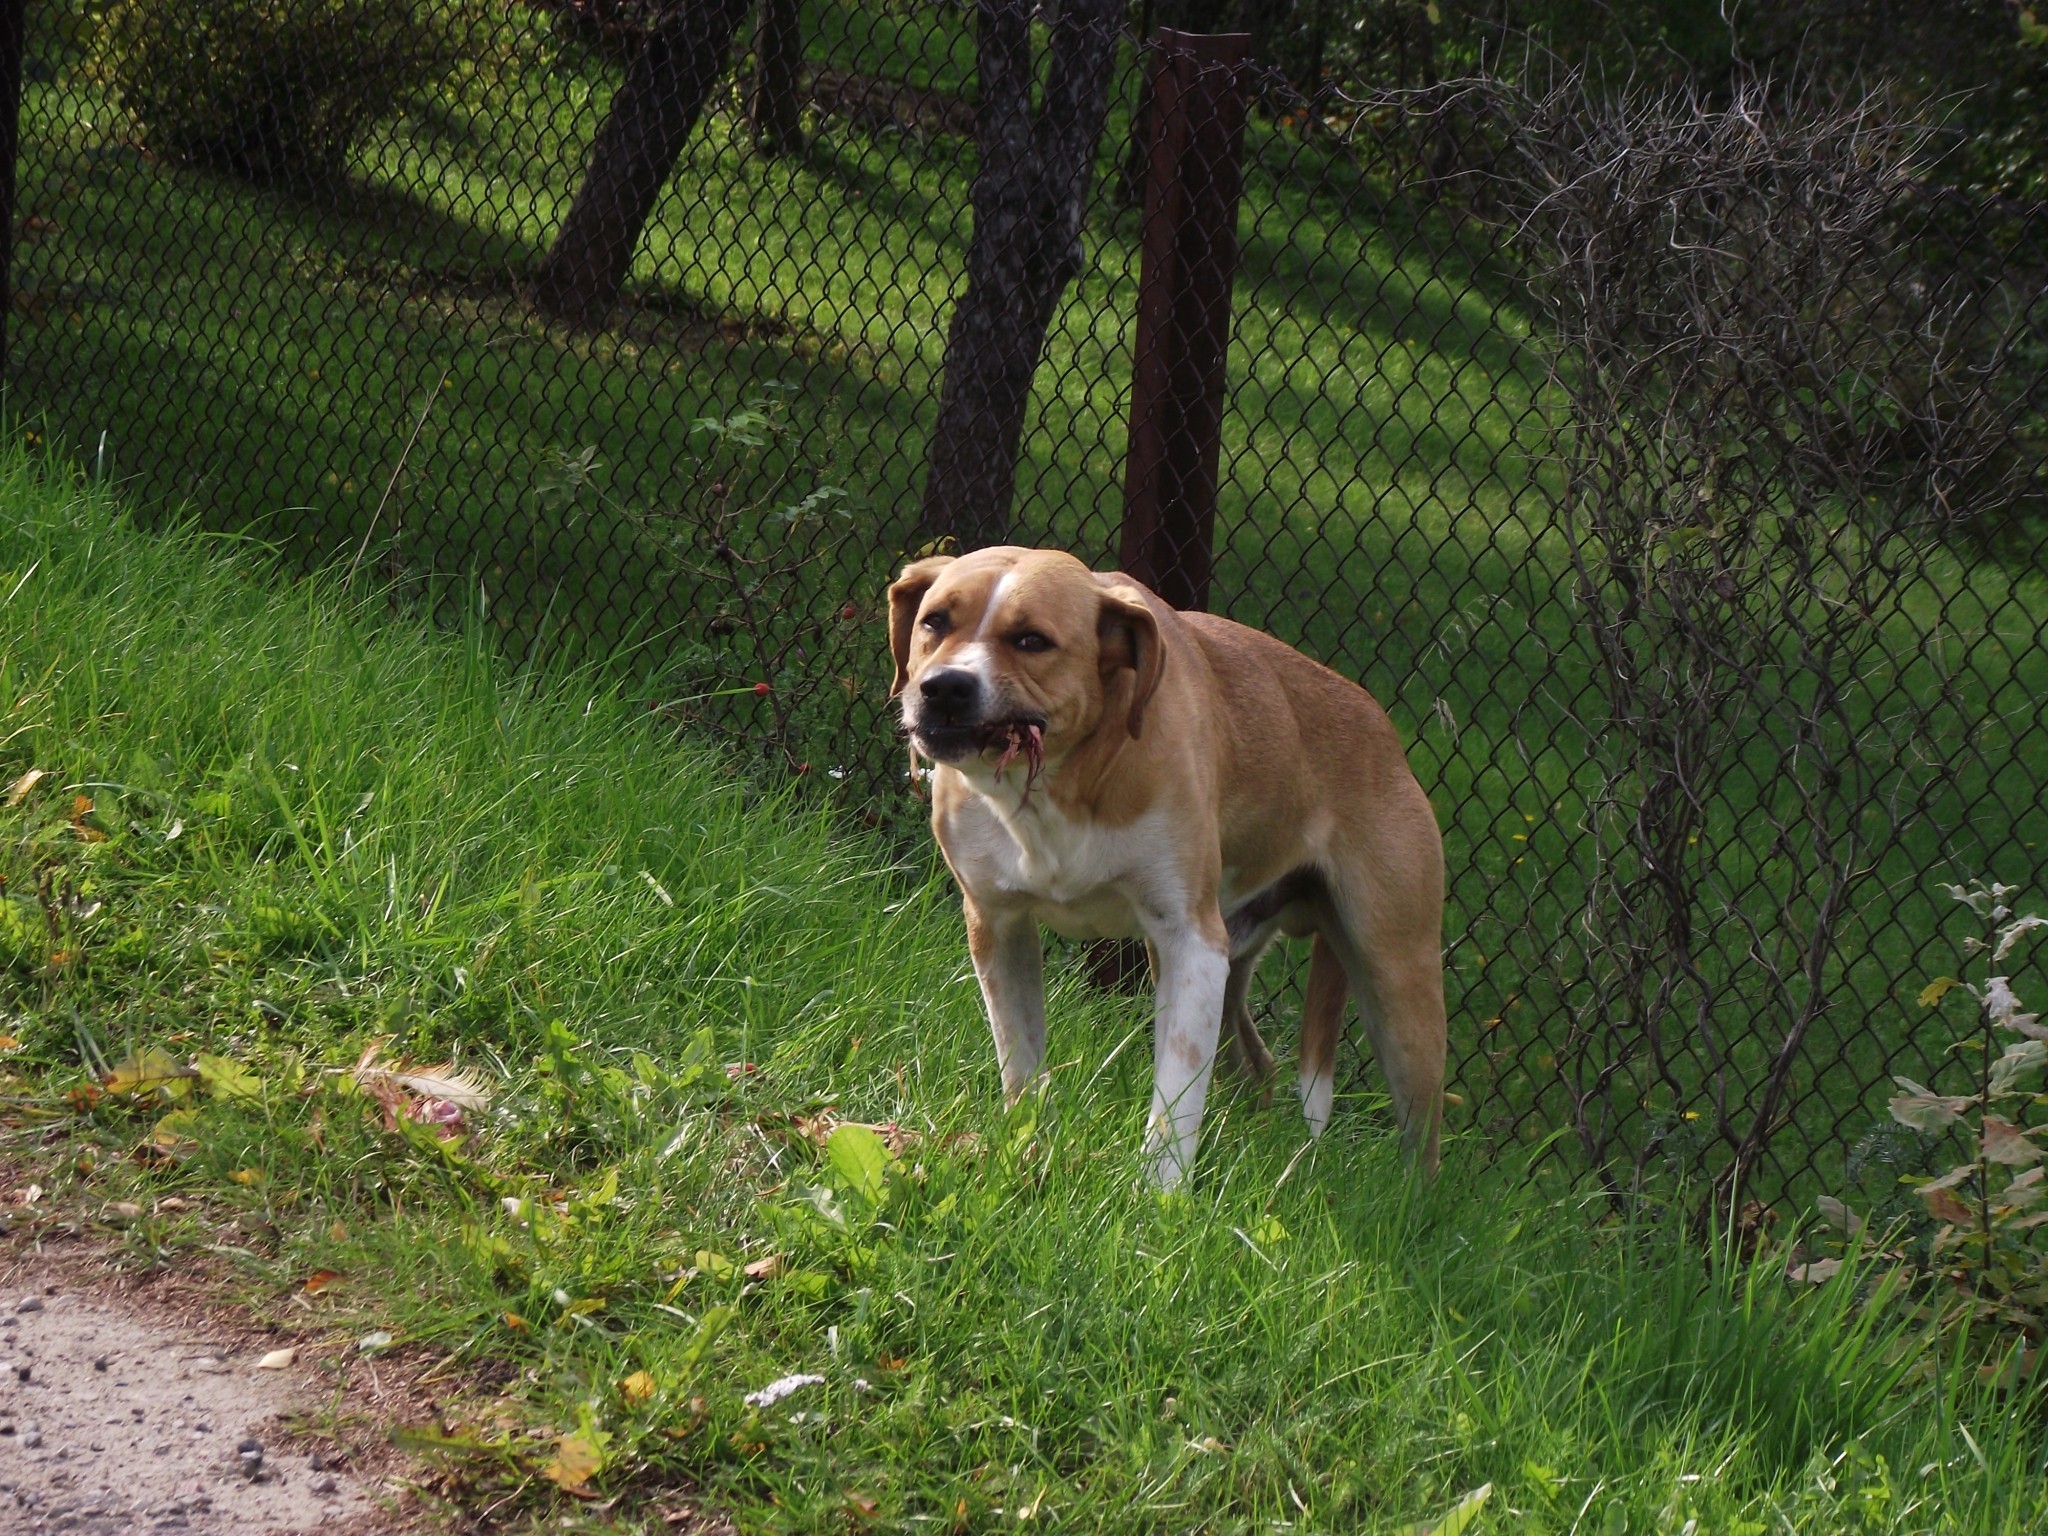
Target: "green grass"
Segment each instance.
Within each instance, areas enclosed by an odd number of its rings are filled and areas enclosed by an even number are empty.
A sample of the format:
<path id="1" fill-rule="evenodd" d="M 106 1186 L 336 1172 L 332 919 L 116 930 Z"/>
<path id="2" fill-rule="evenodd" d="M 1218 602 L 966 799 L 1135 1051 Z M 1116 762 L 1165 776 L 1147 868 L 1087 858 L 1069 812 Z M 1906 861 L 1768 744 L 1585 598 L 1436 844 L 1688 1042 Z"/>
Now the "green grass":
<path id="1" fill-rule="evenodd" d="M 331 202 L 299 201 L 148 158 L 103 90 L 74 68 L 31 90 L 25 113 L 23 307 L 12 334 L 10 392 L 61 448 L 127 485 L 144 511 L 259 534 L 305 565 L 364 557 L 372 577 L 510 655 L 612 663 L 640 697 L 755 749 L 779 730 L 790 746 L 765 761 L 919 837 L 888 723 L 879 594 L 910 533 L 950 306 L 964 275 L 971 147 L 822 122 L 804 156 L 764 161 L 723 98 L 693 140 L 648 229 L 619 327 L 585 339 L 537 323 L 518 292 L 564 210 L 617 72 L 551 40 L 539 8 L 517 6 L 457 90 L 386 127 Z M 1450 989 L 1467 1123 L 1534 1140 L 1570 1118 L 1574 1064 L 1557 1044 L 1593 1018 L 1578 956 L 1601 718 L 1544 455 L 1544 398 L 1529 329 L 1475 233 L 1394 195 L 1375 167 L 1255 121 L 1250 135 L 1219 512 L 1219 606 L 1328 658 L 1388 704 L 1444 825 L 1450 865 Z M 1940 554 L 1875 619 L 1858 729 L 1952 690 L 1933 727 L 1888 760 L 1865 814 L 1872 872 L 1829 980 L 1839 1002 L 1814 1035 L 1797 1087 L 1807 1103 L 1763 1176 L 1768 1196 L 1840 1190 L 1850 1141 L 1883 1118 L 1891 1066 L 1925 1079 L 1955 1063 L 1910 999 L 1949 962 L 1933 881 L 1982 874 L 2037 885 L 2048 826 L 2036 701 L 2048 687 L 2041 577 Z M 1019 475 L 1019 535 L 1114 560 L 1139 219 L 1103 202 L 1086 230 L 1086 269 L 1048 338 Z M 821 0 L 806 9 L 813 59 L 957 92 L 973 75 L 966 12 Z M 1760 735 L 1710 824 L 1712 916 L 1793 875 L 1755 834 L 1780 775 Z M 1731 984 L 1740 1101 L 1773 1049 L 1739 937 L 1709 967 Z M 735 546 L 797 568 L 757 586 L 710 556 L 715 485 L 730 485 Z M 771 399 L 781 425 L 757 451 L 717 445 L 699 424 Z M 1683 1112 L 1638 1081 L 1630 1137 Z M 821 516 L 777 519 L 822 486 L 843 491 Z M 1107 139 L 1121 141 L 1132 94 L 1122 81 Z"/>
<path id="2" fill-rule="evenodd" d="M 611 1530 L 652 1529 L 661 1490 L 694 1483 L 750 1530 L 994 1530 L 1021 1522 L 1086 1531 L 1405 1530 L 1491 1483 L 1473 1532 L 2028 1532 L 2048 1516 L 2038 1404 L 1981 1389 L 1969 1363 L 1921 1354 L 1906 1315 L 1867 1269 L 1794 1294 L 1777 1253 L 1755 1266 L 1707 1261 L 1654 1209 L 1622 1228 L 1566 1193 L 1546 1194 L 1454 1132 L 1437 1187 L 1410 1185 L 1370 1092 L 1348 1097 L 1327 1140 L 1305 1150 L 1295 1114 L 1221 1093 L 1192 1193 L 1161 1199 L 1136 1179 L 1147 1053 L 1142 1005 L 1056 983 L 1051 1086 L 1005 1114 L 951 901 L 933 875 L 758 789 L 585 675 L 510 672 L 478 631 L 438 635 L 323 581 L 278 587 L 265 561 L 203 533 L 139 534 L 101 492 L 51 482 L 12 457 L 0 465 L 0 781 L 46 773 L 0 814 L 0 1007 L 18 1044 L 0 1059 L 0 1155 L 44 1183 L 52 1220 L 93 1220 L 119 1199 L 181 1191 L 192 1205 L 120 1228 L 125 1261 L 147 1267 L 228 1253 L 244 1297 L 299 1330 L 386 1329 L 502 1387 L 458 1397 L 433 1435 L 463 1483 L 521 1529 L 570 1506 L 534 1475 L 568 1434 L 601 1445 Z M 494 1105 L 458 1144 L 383 1118 L 345 1070 L 376 1039 L 417 1061 L 450 1055 L 492 1083 Z M 69 1090 L 154 1048 L 210 1075 L 86 1104 Z M 763 1412 L 742 1395 L 794 1371 L 826 1378 Z M 348 1273 L 306 1311 L 283 1300 L 320 1268 Z M 835 1120 L 881 1125 L 897 1153 L 856 1131 L 813 1142 Z M 148 1168 L 121 1155 L 154 1137 L 173 1152 Z M 780 1256 L 782 1272 L 749 1279 L 737 1267 Z"/>

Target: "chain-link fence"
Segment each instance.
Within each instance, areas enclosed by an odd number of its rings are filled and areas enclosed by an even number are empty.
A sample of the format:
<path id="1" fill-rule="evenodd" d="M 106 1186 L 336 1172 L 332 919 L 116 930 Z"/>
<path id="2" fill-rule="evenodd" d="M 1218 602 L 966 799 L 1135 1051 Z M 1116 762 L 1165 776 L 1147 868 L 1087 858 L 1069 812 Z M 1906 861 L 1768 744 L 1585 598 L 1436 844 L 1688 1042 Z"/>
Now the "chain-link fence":
<path id="1" fill-rule="evenodd" d="M 1893 1073 L 1935 1082 L 1970 1070 L 1945 1019 L 1914 1004 L 1925 979 L 1956 967 L 1935 882 L 1982 875 L 2044 887 L 2041 419 L 2048 354 L 2048 214 L 1946 190 L 1939 139 L 1809 104 L 1562 110 L 1597 98 L 1483 83 L 1376 94 L 1320 75 L 1311 88 L 1258 65 L 1230 76 L 1247 103 L 1215 467 L 1208 606 L 1296 643 L 1367 685 L 1393 713 L 1446 832 L 1456 1128 L 1489 1145 L 1554 1137 L 1562 1161 L 1612 1177 L 1738 1169 L 1754 1189 L 1842 1189 L 1933 1155 L 1884 1111 Z M 8 395 L 14 412 L 148 511 L 256 532 L 288 556 L 492 632 L 514 655 L 604 661 L 663 719 L 728 738 L 772 775 L 797 775 L 873 825 L 917 820 L 887 700 L 881 593 L 900 560 L 944 537 L 1058 544 L 1108 567 L 1122 548 L 1152 115 L 1150 46 L 1124 36 L 1101 55 L 1105 123 L 1073 231 L 1044 237 L 1056 301 L 1022 371 L 1014 491 L 934 509 L 928 467 L 988 476 L 947 401 L 947 349 L 978 250 L 976 168 L 1010 152 L 1016 178 L 1043 174 L 1092 86 L 1031 62 L 1062 43 L 1019 4 L 1025 136 L 999 151 L 974 6 L 840 0 L 250 0 L 59 0 L 34 8 L 25 69 Z"/>

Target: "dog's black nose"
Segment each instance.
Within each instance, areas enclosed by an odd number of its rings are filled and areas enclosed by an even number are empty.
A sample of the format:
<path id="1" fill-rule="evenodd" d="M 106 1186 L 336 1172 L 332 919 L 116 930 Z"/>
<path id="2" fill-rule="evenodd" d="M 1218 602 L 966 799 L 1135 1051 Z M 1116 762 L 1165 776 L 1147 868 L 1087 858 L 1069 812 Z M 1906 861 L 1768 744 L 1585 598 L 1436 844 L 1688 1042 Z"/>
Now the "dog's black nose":
<path id="1" fill-rule="evenodd" d="M 951 723 L 961 723 L 972 717 L 977 708 L 980 683 L 975 674 L 962 668 L 946 668 L 929 674 L 920 681 L 920 693 L 926 710 Z"/>

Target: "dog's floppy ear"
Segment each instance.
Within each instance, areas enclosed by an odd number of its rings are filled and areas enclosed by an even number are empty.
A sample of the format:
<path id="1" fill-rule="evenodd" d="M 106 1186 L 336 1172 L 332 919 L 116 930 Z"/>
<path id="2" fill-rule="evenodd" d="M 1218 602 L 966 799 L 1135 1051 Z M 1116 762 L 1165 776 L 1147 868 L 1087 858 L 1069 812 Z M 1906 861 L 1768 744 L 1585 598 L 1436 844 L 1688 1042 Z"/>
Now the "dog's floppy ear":
<path id="1" fill-rule="evenodd" d="M 1128 666 L 1134 670 L 1136 677 L 1127 716 L 1127 728 L 1132 739 L 1140 736 L 1145 708 L 1158 687 L 1165 661 L 1157 620 L 1141 589 L 1126 581 L 1106 585 L 1101 597 L 1098 625 L 1101 664 L 1105 677 L 1114 669 Z"/>
<path id="2" fill-rule="evenodd" d="M 890 609 L 890 642 L 895 674 L 888 695 L 893 698 L 900 694 L 908 679 L 907 668 L 914 621 L 920 603 L 943 569 L 957 557 L 946 555 L 921 559 L 906 566 L 898 579 L 888 590 Z"/>

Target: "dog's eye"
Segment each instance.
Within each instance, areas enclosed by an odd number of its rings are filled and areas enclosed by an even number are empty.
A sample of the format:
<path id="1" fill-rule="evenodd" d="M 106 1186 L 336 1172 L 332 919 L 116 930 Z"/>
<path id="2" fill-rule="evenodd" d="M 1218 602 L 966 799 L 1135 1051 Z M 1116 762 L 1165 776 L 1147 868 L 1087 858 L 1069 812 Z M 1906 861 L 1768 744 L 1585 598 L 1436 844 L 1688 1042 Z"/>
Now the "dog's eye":
<path id="1" fill-rule="evenodd" d="M 945 610 L 938 610 L 924 616 L 921 622 L 922 627 L 929 633 L 935 636 L 941 636 L 949 632 L 952 626 L 950 616 Z"/>
<path id="2" fill-rule="evenodd" d="M 1025 631 L 1011 637 L 1011 643 L 1016 649 L 1028 653 L 1036 653 L 1048 651 L 1053 648 L 1053 641 L 1041 632 L 1033 631 Z"/>

